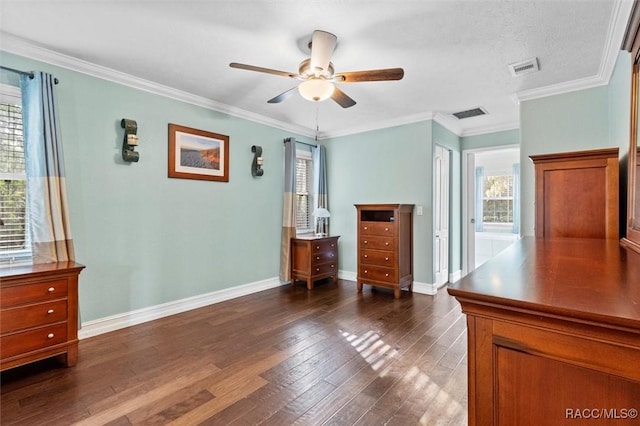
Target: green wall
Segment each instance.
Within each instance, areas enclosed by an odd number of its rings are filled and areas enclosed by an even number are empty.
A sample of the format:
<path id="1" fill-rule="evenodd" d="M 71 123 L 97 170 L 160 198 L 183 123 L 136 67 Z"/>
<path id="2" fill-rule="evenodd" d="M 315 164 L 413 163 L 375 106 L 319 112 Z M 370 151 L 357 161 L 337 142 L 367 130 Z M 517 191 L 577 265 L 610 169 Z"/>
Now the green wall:
<path id="1" fill-rule="evenodd" d="M 278 276 L 282 212 L 283 138 L 290 136 L 306 139 L 284 131 L 43 63 L 37 62 L 3 52 L 1 59 L 4 65 L 19 69 L 50 71 L 60 80 L 57 92 L 67 175 L 67 187 L 77 261 L 87 266 L 80 279 L 80 309 L 83 322 Z M 168 122 L 229 135 L 230 139 L 230 183 L 167 178 Z M 123 136 L 119 121 L 123 118 L 135 119 L 138 124 L 140 162 L 131 164 L 123 163 L 120 152 Z M 252 178 L 250 171 L 253 144 L 262 145 L 265 174 L 260 178 Z"/>
<path id="2" fill-rule="evenodd" d="M 614 77 L 609 85 L 521 102 L 520 107 L 521 131 L 521 159 L 522 229 L 523 235 L 534 235 L 534 169 L 529 155 L 595 149 L 621 146 L 621 156 L 627 155 L 628 146 L 622 142 L 628 132 L 629 96 L 624 81 L 629 80 L 631 69 L 629 60 L 624 58 L 627 53 L 621 52 L 614 71 Z"/>
<path id="3" fill-rule="evenodd" d="M 508 130 L 484 134 L 468 136 L 463 136 L 461 139 L 461 144 L 462 150 L 478 149 L 489 148 L 508 145 L 520 145 L 520 129 L 511 129 L 513 130 Z"/>
<path id="4" fill-rule="evenodd" d="M 433 158 L 434 143 L 452 150 L 451 173 L 452 190 L 451 197 L 451 213 L 450 272 L 458 271 L 461 265 L 460 228 L 460 145 L 459 138 L 435 122 L 430 120 L 421 122 L 325 140 L 327 149 L 331 220 L 331 233 L 340 236 L 340 269 L 355 274 L 357 270 L 356 213 L 354 204 L 375 203 L 404 203 L 424 206 L 424 215 L 418 216 L 415 208 L 413 213 L 414 271 L 414 281 L 431 285 L 434 281 L 433 262 Z"/>

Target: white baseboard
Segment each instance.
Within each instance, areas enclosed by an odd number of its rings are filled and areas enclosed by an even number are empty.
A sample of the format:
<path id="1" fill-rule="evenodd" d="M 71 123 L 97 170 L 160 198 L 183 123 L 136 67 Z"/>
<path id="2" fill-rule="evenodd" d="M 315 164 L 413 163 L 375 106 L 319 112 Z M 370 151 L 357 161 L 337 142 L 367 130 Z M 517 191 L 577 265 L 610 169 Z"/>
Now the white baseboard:
<path id="1" fill-rule="evenodd" d="M 338 278 L 350 281 L 357 281 L 357 275 L 354 271 L 349 271 L 339 270 L 338 273 Z"/>
<path id="2" fill-rule="evenodd" d="M 450 283 L 454 283 L 462 278 L 462 270 L 458 270 L 450 274 L 449 275 L 449 281 Z"/>
<path id="3" fill-rule="evenodd" d="M 278 277 L 267 279 L 183 299 L 132 311 L 82 323 L 82 327 L 78 332 L 78 338 L 83 339 L 161 318 L 221 302 L 283 285 Z"/>
<path id="4" fill-rule="evenodd" d="M 429 295 L 435 295 L 439 288 L 433 284 L 421 283 L 422 282 L 413 281 L 413 291 L 417 293 Z M 341 279 L 352 281 L 357 281 L 357 275 L 355 272 L 349 271 L 340 270 L 338 276 Z"/>
<path id="5" fill-rule="evenodd" d="M 434 284 L 431 284 L 414 281 L 413 286 L 413 292 L 423 294 L 430 295 L 436 295 L 439 287 Z"/>

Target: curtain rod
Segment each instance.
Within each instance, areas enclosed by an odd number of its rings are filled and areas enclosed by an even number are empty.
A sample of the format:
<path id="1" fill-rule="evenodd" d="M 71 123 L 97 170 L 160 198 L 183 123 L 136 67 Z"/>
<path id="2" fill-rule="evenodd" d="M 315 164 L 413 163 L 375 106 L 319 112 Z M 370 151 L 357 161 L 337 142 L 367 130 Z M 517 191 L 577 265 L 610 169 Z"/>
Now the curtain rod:
<path id="1" fill-rule="evenodd" d="M 19 70 L 4 66 L 0 65 L 0 69 L 16 73 L 23 75 L 29 76 L 30 80 L 34 78 L 34 73 L 32 72 L 28 72 Z M 58 78 L 54 78 L 54 84 L 58 84 L 59 82 Z"/>
<path id="2" fill-rule="evenodd" d="M 312 144 L 296 140 L 295 142 L 301 144 L 313 147 L 317 147 L 319 145 L 313 144 Z M 283 143 L 285 143 L 284 141 Z"/>

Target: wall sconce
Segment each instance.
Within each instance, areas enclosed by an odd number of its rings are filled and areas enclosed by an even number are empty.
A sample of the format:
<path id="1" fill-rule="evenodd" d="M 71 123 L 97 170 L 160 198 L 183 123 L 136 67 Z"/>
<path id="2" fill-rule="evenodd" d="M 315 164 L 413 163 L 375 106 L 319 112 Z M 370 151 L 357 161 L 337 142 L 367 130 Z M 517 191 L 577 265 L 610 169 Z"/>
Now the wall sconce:
<path id="1" fill-rule="evenodd" d="M 264 174 L 264 170 L 262 168 L 263 162 L 262 151 L 262 147 L 260 146 L 253 145 L 250 150 L 254 153 L 254 157 L 251 168 L 252 176 L 256 177 L 260 177 Z"/>
<path id="2" fill-rule="evenodd" d="M 129 162 L 138 162 L 139 158 L 139 153 L 135 151 L 135 147 L 138 145 L 137 128 L 137 124 L 135 120 L 125 119 L 123 118 L 121 121 L 121 127 L 125 129 L 125 130 L 122 148 L 122 157 L 124 161 Z"/>
<path id="3" fill-rule="evenodd" d="M 316 236 L 327 236 L 328 234 L 327 219 L 331 216 L 329 211 L 325 208 L 319 207 L 313 213 L 313 215 L 316 219 Z"/>

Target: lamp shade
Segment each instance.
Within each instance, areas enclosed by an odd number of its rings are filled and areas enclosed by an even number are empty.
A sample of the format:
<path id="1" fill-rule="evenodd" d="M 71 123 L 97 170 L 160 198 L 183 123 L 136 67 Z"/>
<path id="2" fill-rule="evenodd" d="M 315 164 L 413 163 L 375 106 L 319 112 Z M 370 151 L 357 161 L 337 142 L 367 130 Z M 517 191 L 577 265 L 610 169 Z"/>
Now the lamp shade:
<path id="1" fill-rule="evenodd" d="M 325 208 L 316 208 L 312 215 L 318 218 L 327 218 L 331 216 L 330 212 Z"/>
<path id="2" fill-rule="evenodd" d="M 298 90 L 302 97 L 308 100 L 317 102 L 328 99 L 333 93 L 335 88 L 332 83 L 322 78 L 311 78 L 303 82 L 298 85 Z"/>

